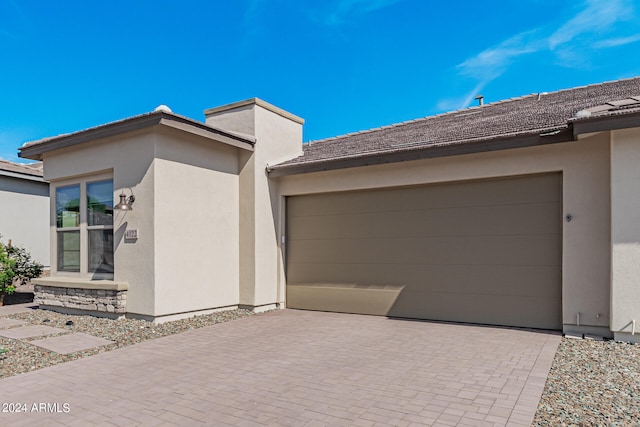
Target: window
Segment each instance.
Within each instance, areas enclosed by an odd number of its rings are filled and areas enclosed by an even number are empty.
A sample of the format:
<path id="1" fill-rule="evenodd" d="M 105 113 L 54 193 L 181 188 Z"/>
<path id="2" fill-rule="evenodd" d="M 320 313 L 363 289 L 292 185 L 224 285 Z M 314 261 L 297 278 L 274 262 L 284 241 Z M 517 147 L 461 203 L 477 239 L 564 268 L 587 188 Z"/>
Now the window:
<path id="1" fill-rule="evenodd" d="M 57 244 L 58 260 L 57 261 L 58 271 L 63 271 L 80 272 L 80 185 L 74 185 L 72 186 L 60 187 L 56 189 L 57 240 Z"/>
<path id="2" fill-rule="evenodd" d="M 110 178 L 101 180 L 87 180 L 76 184 L 58 186 L 55 190 L 56 224 L 57 254 L 57 270 L 61 272 L 71 272 L 93 274 L 100 273 L 112 275 L 114 270 L 113 237 L 113 182 Z"/>
<path id="3" fill-rule="evenodd" d="M 113 273 L 113 184 L 112 180 L 87 183 L 87 215 L 88 245 L 88 272 Z"/>

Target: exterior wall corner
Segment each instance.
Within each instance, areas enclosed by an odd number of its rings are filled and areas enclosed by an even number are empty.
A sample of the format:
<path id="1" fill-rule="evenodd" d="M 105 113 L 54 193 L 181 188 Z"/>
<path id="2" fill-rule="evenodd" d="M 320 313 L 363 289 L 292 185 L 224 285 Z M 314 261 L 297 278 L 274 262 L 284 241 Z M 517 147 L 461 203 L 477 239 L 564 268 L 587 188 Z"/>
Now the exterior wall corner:
<path id="1" fill-rule="evenodd" d="M 640 177 L 640 128 L 611 131 L 611 280 L 611 329 L 616 335 L 616 340 L 620 333 L 626 334 L 639 333 L 637 329 L 633 331 L 635 325 L 640 322 L 640 195 L 638 188 Z"/>

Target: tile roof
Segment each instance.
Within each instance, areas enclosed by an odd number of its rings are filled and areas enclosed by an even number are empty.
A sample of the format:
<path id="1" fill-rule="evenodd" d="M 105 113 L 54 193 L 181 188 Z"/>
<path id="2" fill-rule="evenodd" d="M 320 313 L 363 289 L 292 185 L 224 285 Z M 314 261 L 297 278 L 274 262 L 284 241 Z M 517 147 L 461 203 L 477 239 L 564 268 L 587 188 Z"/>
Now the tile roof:
<path id="1" fill-rule="evenodd" d="M 42 162 L 38 162 L 26 164 L 21 164 L 8 161 L 0 159 L 0 171 L 2 171 L 32 176 L 41 177 L 43 176 L 43 166 Z"/>
<path id="2" fill-rule="evenodd" d="M 303 156 L 270 167 L 276 170 L 315 164 L 328 163 L 336 160 L 355 159 L 408 151 L 425 150 L 436 147 L 464 145 L 490 141 L 494 139 L 551 133 L 568 129 L 570 123 L 585 118 L 621 114 L 640 111 L 640 77 L 626 79 L 546 93 L 534 94 L 418 119 L 388 126 L 307 143 L 303 147 Z"/>
<path id="3" fill-rule="evenodd" d="M 192 132 L 211 137 L 216 136 L 218 140 L 223 142 L 252 150 L 256 139 L 252 136 L 224 130 L 175 113 L 162 110 L 154 110 L 154 111 L 103 124 L 76 132 L 68 133 L 24 143 L 19 149 L 20 157 L 42 160 L 42 153 L 52 150 L 66 147 L 97 139 L 116 135 L 163 123 L 167 125 L 173 125 L 183 130 L 188 129 Z"/>

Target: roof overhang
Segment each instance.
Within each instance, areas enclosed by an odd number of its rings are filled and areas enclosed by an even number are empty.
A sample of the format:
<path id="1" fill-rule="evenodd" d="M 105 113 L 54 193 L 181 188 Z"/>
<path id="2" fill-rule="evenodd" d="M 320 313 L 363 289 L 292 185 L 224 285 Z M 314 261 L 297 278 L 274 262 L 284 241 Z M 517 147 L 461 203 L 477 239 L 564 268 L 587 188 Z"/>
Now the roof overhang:
<path id="1" fill-rule="evenodd" d="M 506 137 L 502 136 L 490 139 L 459 141 L 453 143 L 435 144 L 424 147 L 399 151 L 367 154 L 342 158 L 334 158 L 317 161 L 296 163 L 270 166 L 269 171 L 269 176 L 274 177 L 358 167 L 433 158 L 453 156 L 517 148 L 531 147 L 566 142 L 574 141 L 573 131 L 569 128 L 551 129 L 543 131 Z"/>
<path id="2" fill-rule="evenodd" d="M 50 138 L 25 144 L 19 150 L 19 157 L 37 160 L 42 160 L 44 153 L 93 141 L 100 139 L 119 135 L 155 126 L 164 126 L 203 137 L 249 151 L 254 151 L 255 137 L 225 131 L 191 119 L 186 117 L 162 111 L 157 111 L 106 124 L 77 132 Z"/>
<path id="3" fill-rule="evenodd" d="M 46 182 L 42 176 L 16 172 L 0 169 L 0 176 L 2 176 L 19 179 L 32 181 L 39 182 Z"/>
<path id="4" fill-rule="evenodd" d="M 592 133 L 640 127 L 640 110 L 629 113 L 617 114 L 609 114 L 601 116 L 594 116 L 586 118 L 574 119 L 571 122 L 573 129 L 574 138 L 577 139 L 578 135 Z"/>

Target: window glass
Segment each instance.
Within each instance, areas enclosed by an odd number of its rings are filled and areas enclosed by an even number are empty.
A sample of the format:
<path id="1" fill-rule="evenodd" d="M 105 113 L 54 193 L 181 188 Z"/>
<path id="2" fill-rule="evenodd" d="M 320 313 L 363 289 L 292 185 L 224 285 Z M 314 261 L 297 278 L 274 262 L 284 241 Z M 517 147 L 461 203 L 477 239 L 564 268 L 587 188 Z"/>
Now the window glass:
<path id="1" fill-rule="evenodd" d="M 104 181 L 89 183 L 87 185 L 87 226 L 106 225 L 113 225 L 113 180 Z"/>
<path id="2" fill-rule="evenodd" d="M 111 229 L 88 230 L 89 260 L 88 264 L 89 272 L 108 273 L 113 273 L 114 269 L 113 244 L 113 230 Z"/>
<path id="3" fill-rule="evenodd" d="M 57 228 L 66 228 L 79 227 L 80 223 L 79 203 L 80 201 L 80 185 L 71 185 L 73 186 L 58 187 L 56 190 L 56 206 Z"/>
<path id="4" fill-rule="evenodd" d="M 61 271 L 80 272 L 80 231 L 62 231 L 57 233 L 58 270 Z"/>

